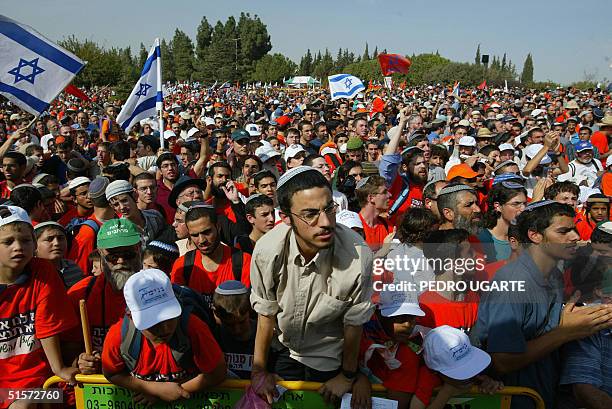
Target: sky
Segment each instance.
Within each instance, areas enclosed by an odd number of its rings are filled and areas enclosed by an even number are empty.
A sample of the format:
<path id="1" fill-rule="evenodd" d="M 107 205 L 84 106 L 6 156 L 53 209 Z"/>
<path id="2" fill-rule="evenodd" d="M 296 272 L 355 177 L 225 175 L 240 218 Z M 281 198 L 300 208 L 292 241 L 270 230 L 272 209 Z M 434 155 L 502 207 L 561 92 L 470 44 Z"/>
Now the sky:
<path id="1" fill-rule="evenodd" d="M 238 0 L 106 0 L 102 1 L 80 0 L 28 0 L 16 2 L 0 0 L 1 13 L 20 22 L 31 26 L 52 40 L 59 40 L 73 34 L 78 38 L 93 40 L 106 47 L 131 47 L 135 53 L 141 42 L 149 49 L 155 37 L 171 39 L 177 27 L 194 39 L 198 24 L 204 15 L 212 25 L 232 15 L 238 17 L 242 11 L 258 15 L 267 26 L 273 47 L 271 52 L 280 52 L 298 63 L 308 47 L 314 51 L 329 48 L 334 58 L 341 46 L 362 56 L 367 41 L 371 54 L 376 46 L 389 52 L 407 55 L 438 51 L 443 56 L 457 62 L 473 62 L 477 45 L 481 44 L 481 53 L 502 56 L 505 51 L 520 73 L 526 56 L 531 52 L 534 63 L 534 80 L 539 81 L 551 80 L 565 85 L 592 77 L 596 80 L 612 79 L 612 0 L 592 0 L 588 2 L 577 0 L 518 0 L 508 1 L 460 0 L 310 0 L 306 1 Z"/>

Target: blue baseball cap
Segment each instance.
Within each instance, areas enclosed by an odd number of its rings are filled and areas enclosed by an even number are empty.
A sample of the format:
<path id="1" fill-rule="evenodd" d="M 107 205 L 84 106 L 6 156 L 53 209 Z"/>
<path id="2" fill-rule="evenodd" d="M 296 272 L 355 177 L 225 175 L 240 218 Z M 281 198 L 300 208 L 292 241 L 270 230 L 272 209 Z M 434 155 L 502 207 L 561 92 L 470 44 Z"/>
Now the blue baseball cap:
<path id="1" fill-rule="evenodd" d="M 587 150 L 593 150 L 593 145 L 588 141 L 579 141 L 575 146 L 576 153 L 577 152 L 581 152 Z"/>

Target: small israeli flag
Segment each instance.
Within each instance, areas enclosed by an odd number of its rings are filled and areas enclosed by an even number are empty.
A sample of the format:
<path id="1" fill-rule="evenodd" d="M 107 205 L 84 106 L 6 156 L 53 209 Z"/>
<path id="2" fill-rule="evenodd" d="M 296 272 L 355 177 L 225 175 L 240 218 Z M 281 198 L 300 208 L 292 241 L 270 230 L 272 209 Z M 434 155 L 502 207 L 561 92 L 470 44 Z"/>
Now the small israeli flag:
<path id="1" fill-rule="evenodd" d="M 338 74 L 327 77 L 328 79 L 331 96 L 331 101 L 342 98 L 352 99 L 361 91 L 365 90 L 365 87 L 359 78 L 349 74 Z"/>
<path id="2" fill-rule="evenodd" d="M 50 104 L 56 97 L 72 80 L 86 64 L 73 54 L 52 42 L 30 27 L 22 24 L 0 14 L 0 93 L 12 102 L 27 112 L 38 115 L 47 110 Z"/>
<path id="3" fill-rule="evenodd" d="M 163 99 L 161 75 L 161 52 L 159 42 L 157 38 L 150 50 L 146 61 L 142 70 L 140 78 L 133 89 L 117 118 L 117 122 L 125 132 L 129 132 L 130 128 L 143 119 L 156 116 L 158 111 L 163 110 Z"/>

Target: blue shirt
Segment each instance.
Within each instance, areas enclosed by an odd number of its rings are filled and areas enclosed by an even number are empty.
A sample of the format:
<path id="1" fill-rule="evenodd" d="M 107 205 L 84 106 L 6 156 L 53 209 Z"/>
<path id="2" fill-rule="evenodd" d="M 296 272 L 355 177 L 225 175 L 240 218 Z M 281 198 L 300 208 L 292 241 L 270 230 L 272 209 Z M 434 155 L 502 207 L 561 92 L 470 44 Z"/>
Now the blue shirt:
<path id="1" fill-rule="evenodd" d="M 569 343 L 564 350 L 565 361 L 561 378 L 561 384 L 589 384 L 605 392 L 612 397 L 612 333 L 608 330 L 604 330 L 587 338 Z"/>
<path id="2" fill-rule="evenodd" d="M 527 348 L 527 342 L 537 338 L 558 326 L 562 307 L 562 276 L 558 269 L 553 270 L 546 280 L 526 249 L 518 259 L 501 268 L 496 274 L 493 281 L 498 282 L 518 280 L 524 282 L 524 291 L 492 291 L 484 294 L 479 306 L 478 315 L 479 338 L 488 353 L 524 353 Z M 554 404 L 560 369 L 557 350 L 539 360 L 516 371 L 500 377 L 506 386 L 528 387 L 537 391 L 545 401 L 547 408 L 555 408 Z M 513 397 L 511 408 L 516 409 L 524 409 L 535 408 L 533 401 L 525 397 Z"/>
<path id="3" fill-rule="evenodd" d="M 478 237 L 479 241 L 482 243 L 482 247 L 485 254 L 487 263 L 491 263 L 496 261 L 509 259 L 512 251 L 512 250 L 509 242 L 495 238 L 492 234 L 489 229 L 483 229 L 479 232 Z"/>

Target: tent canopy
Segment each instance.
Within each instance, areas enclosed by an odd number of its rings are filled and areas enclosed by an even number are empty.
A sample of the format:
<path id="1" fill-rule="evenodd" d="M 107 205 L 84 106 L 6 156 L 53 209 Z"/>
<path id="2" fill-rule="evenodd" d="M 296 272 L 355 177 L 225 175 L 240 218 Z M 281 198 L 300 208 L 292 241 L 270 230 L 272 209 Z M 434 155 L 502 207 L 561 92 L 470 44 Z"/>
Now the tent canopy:
<path id="1" fill-rule="evenodd" d="M 321 83 L 320 81 L 315 78 L 311 76 L 296 76 L 284 81 L 284 85 L 295 86 L 299 86 L 304 85 L 311 86 L 316 85 Z"/>

